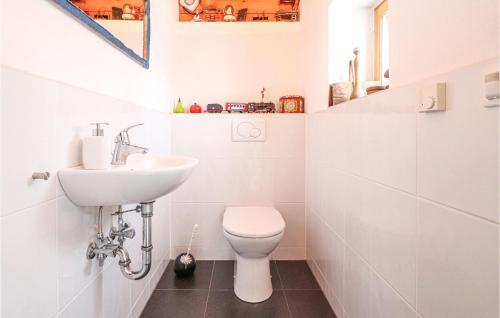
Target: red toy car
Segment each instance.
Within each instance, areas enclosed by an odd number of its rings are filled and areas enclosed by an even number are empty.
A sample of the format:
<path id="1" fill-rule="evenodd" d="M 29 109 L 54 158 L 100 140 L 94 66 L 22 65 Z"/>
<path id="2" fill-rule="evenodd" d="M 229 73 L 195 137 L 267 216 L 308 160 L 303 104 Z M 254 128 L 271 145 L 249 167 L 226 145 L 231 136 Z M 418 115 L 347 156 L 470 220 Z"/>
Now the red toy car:
<path id="1" fill-rule="evenodd" d="M 243 113 L 248 112 L 248 104 L 244 103 L 226 103 L 225 106 L 226 111 L 230 112 L 228 113 L 236 112 Z"/>

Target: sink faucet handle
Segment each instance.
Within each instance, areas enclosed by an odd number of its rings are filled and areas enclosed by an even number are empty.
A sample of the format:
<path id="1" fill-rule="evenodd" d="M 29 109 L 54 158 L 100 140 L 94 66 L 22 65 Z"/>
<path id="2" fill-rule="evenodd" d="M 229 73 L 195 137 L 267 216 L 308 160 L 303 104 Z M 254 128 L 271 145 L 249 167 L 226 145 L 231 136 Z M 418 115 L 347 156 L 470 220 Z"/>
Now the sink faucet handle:
<path id="1" fill-rule="evenodd" d="M 116 142 L 120 142 L 123 144 L 130 144 L 130 140 L 129 138 L 128 131 L 133 128 L 144 125 L 144 123 L 140 123 L 128 127 L 124 129 L 118 134 Z"/>
<path id="2" fill-rule="evenodd" d="M 144 123 L 138 123 L 140 124 L 135 124 L 124 129 L 122 132 L 127 132 L 127 134 L 129 130 L 136 127 L 144 125 Z"/>

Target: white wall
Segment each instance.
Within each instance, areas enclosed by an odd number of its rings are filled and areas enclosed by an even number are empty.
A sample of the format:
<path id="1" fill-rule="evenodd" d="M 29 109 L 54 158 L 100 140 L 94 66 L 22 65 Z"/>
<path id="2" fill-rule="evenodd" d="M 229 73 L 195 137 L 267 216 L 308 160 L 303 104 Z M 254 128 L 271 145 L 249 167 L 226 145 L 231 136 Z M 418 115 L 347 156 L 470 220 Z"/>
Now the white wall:
<path id="1" fill-rule="evenodd" d="M 131 49 L 137 54 L 142 57 L 144 50 L 144 22 L 140 20 L 96 20 L 97 24 L 98 23 L 111 33 L 117 38 L 124 43 L 127 47 Z"/>
<path id="2" fill-rule="evenodd" d="M 300 67 L 302 47 L 300 40 L 301 23 L 284 23 L 192 23 L 178 23 L 175 27 L 175 45 L 174 50 L 176 54 L 174 90 L 176 95 L 181 98 L 187 106 L 197 102 L 204 107 L 209 103 L 241 102 L 260 101 L 260 92 L 263 86 L 267 88 L 266 99 L 277 103 L 280 97 L 286 95 L 303 95 Z M 173 107 L 174 100 L 170 100 L 170 106 Z"/>
<path id="3" fill-rule="evenodd" d="M 399 86 L 449 71 L 453 69 L 497 57 L 499 50 L 499 2 L 495 0 L 478 0 L 474 1 L 462 0 L 422 0 L 418 1 L 410 0 L 391 0 L 389 5 L 390 15 L 390 54 L 391 86 Z"/>
<path id="4" fill-rule="evenodd" d="M 357 47 L 360 49 L 360 81 L 374 80 L 374 59 L 373 55 L 374 49 L 373 7 L 348 0 L 335 0 L 330 3 L 328 11 L 328 83 L 345 82 L 349 80 L 349 61 L 354 58 L 353 49 Z"/>
<path id="5" fill-rule="evenodd" d="M 143 68 L 63 10 L 51 0 L 20 0 L 15 2 L 2 0 L 2 44 L 3 64 L 44 77 L 111 96 L 157 110 L 170 111 L 171 92 L 172 84 L 169 69 L 172 63 L 171 57 L 175 46 L 169 34 L 174 23 L 176 11 L 168 10 L 168 1 L 152 1 L 151 14 L 151 60 L 149 71 Z"/>
<path id="6" fill-rule="evenodd" d="M 301 75 L 303 82 L 306 105 L 306 112 L 311 113 L 326 108 L 328 104 L 328 26 L 328 8 L 331 0 L 316 0 L 312 1 L 301 1 L 301 22 L 302 26 L 301 39 L 301 44 L 303 48 L 301 71 Z"/>
<path id="7" fill-rule="evenodd" d="M 172 119 L 172 150 L 173 154 L 194 156 L 200 160 L 200 164 L 185 185 L 172 194 L 172 243 L 173 257 L 185 250 L 189 240 L 192 227 L 197 222 L 200 226 L 198 236 L 194 243 L 194 255 L 200 259 L 234 259 L 234 253 L 223 234 L 222 225 L 223 214 L 226 206 L 253 205 L 275 206 L 282 214 L 287 224 L 285 234 L 277 250 L 272 257 L 276 259 L 305 259 L 305 214 L 304 210 L 305 158 L 305 116 L 301 114 L 264 114 L 260 115 L 212 114 L 173 114 Z M 250 118 L 265 118 L 267 127 L 265 142 L 231 142 L 231 127 L 232 119 L 241 117 Z"/>
<path id="8" fill-rule="evenodd" d="M 138 282 L 129 281 L 121 275 L 117 261 L 109 258 L 102 269 L 95 261 L 88 261 L 85 257 L 86 248 L 96 234 L 96 209 L 75 207 L 65 195 L 57 182 L 57 171 L 65 167 L 75 166 L 81 163 L 81 139 L 90 134 L 90 122 L 103 121 L 113 123 L 106 133 L 111 137 L 127 125 L 143 121 L 146 126 L 131 133 L 134 142 L 151 148 L 152 152 L 158 154 L 169 153 L 170 148 L 168 115 L 106 96 L 29 74 L 10 68 L 2 67 L 2 115 L 1 130 L 2 160 L 1 171 L 2 201 L 0 218 L 2 250 L 1 260 L 2 270 L 2 317 L 127 317 L 130 312 L 133 317 L 138 317 L 162 273 L 170 254 L 170 198 L 161 198 L 155 205 L 155 215 L 153 221 L 153 267 L 148 277 Z M 129 245 L 135 268 L 140 266 L 140 235 Z M 31 182 L 31 174 L 36 171 L 49 171 L 52 177 L 47 181 Z M 134 214 L 126 216 L 140 234 L 141 224 L 140 218 Z M 105 232 L 109 231 L 109 207 L 105 216 Z"/>
<path id="9" fill-rule="evenodd" d="M 428 81 L 397 88 L 363 99 L 344 104 L 327 111 L 314 114 L 308 118 L 307 213 L 307 249 L 309 262 L 336 312 L 342 317 L 358 318 L 375 317 L 392 318 L 421 317 L 498 318 L 499 185 L 498 170 L 500 136 L 499 108 L 483 108 L 483 73 L 498 70 L 498 61 L 491 61 L 432 78 Z M 420 88 L 428 83 L 445 80 L 448 86 L 448 110 L 444 113 L 421 114 L 415 112 L 416 97 Z"/>

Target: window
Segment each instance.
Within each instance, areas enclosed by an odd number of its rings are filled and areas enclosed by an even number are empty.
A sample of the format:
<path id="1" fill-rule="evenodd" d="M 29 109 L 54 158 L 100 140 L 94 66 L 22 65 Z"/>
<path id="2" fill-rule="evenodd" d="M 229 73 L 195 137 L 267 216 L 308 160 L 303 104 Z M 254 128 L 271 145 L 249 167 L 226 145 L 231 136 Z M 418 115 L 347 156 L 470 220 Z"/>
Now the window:
<path id="1" fill-rule="evenodd" d="M 384 77 L 385 72 L 389 70 L 389 23 L 388 0 L 383 0 L 374 10 L 375 37 L 375 41 L 374 70 L 374 76 L 375 80 L 380 80 L 384 86 L 389 84 L 389 79 Z"/>

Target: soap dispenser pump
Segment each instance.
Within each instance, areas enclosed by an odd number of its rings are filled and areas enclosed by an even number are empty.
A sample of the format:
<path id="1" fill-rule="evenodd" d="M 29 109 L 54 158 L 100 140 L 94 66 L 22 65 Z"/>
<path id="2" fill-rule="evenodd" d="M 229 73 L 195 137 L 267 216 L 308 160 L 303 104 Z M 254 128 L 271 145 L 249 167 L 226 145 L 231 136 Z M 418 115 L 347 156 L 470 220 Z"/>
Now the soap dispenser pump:
<path id="1" fill-rule="evenodd" d="M 92 170 L 100 170 L 109 169 L 111 160 L 110 149 L 110 145 L 107 139 L 104 135 L 104 130 L 101 125 L 109 125 L 109 123 L 93 123 L 90 125 L 96 125 L 96 128 L 92 130 L 92 136 L 89 136 L 84 139 L 82 152 L 83 156 L 83 165 L 85 169 Z"/>

